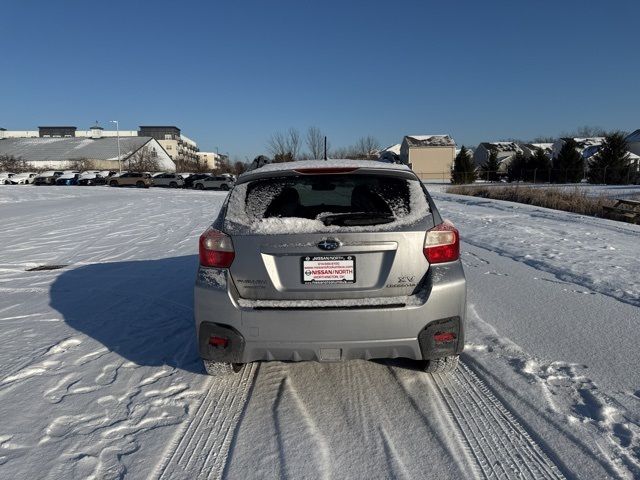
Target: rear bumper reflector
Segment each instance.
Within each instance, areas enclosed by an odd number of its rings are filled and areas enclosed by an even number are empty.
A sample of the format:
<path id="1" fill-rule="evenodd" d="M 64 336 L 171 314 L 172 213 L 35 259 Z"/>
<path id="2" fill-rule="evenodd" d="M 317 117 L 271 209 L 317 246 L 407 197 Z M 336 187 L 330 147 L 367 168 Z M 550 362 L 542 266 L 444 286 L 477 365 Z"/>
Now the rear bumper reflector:
<path id="1" fill-rule="evenodd" d="M 424 360 L 439 358 L 459 354 L 460 330 L 460 317 L 457 316 L 434 321 L 428 324 L 418 335 L 418 339 Z"/>

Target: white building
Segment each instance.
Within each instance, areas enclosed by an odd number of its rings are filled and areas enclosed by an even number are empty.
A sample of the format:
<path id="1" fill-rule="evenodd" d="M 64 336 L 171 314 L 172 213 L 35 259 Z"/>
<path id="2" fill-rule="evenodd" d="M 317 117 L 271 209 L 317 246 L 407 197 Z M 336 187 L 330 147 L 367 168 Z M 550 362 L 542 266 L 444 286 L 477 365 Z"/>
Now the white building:
<path id="1" fill-rule="evenodd" d="M 10 131 L 0 127 L 0 139 L 18 138 L 114 138 L 118 136 L 122 138 L 133 137 L 150 137 L 157 140 L 174 162 L 191 162 L 196 163 L 199 159 L 197 154 L 199 150 L 196 142 L 182 134 L 180 128 L 173 126 L 140 126 L 138 130 L 106 130 L 97 124 L 86 130 L 79 130 L 74 126 L 39 126 L 38 130 L 24 131 Z"/>
<path id="2" fill-rule="evenodd" d="M 198 151 L 197 154 L 199 160 L 199 164 L 203 166 L 209 170 L 213 170 L 219 167 L 220 163 L 224 156 L 219 154 L 215 152 L 206 152 Z"/>
<path id="3" fill-rule="evenodd" d="M 0 139 L 0 156 L 5 155 L 25 161 L 33 169 L 65 169 L 80 161 L 90 162 L 92 168 L 103 170 L 119 170 L 120 163 L 123 169 L 127 170 L 127 161 L 144 149 L 158 164 L 159 169 L 163 171 L 176 171 L 176 165 L 157 140 L 150 137 L 125 137 L 118 140 L 112 137 L 86 138 L 64 137 L 8 138 Z"/>
<path id="4" fill-rule="evenodd" d="M 4 128 L 0 128 L 0 139 L 13 138 L 37 138 L 40 136 L 38 130 L 32 131 L 9 131 Z"/>

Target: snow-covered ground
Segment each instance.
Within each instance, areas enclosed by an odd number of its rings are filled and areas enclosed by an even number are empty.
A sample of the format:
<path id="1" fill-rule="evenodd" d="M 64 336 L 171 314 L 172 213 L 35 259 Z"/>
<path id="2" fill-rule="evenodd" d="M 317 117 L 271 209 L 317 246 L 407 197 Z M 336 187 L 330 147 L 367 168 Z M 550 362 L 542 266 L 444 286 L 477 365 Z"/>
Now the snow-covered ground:
<path id="1" fill-rule="evenodd" d="M 0 478 L 390 478 L 640 478 L 640 279 L 640 227 L 504 202 L 434 193 L 442 214 L 457 223 L 463 237 L 462 255 L 469 287 L 467 348 L 460 369 L 451 377 L 430 376 L 415 369 L 411 362 L 267 363 L 246 366 L 239 375 L 226 379 L 203 376 L 197 356 L 192 318 L 192 288 L 197 262 L 197 237 L 213 219 L 224 198 L 224 193 L 87 187 L 0 187 L 0 436 Z M 43 265 L 66 265 L 58 270 L 25 271 Z"/>
<path id="2" fill-rule="evenodd" d="M 484 187 L 497 188 L 521 186 L 543 189 L 560 189 L 570 193 L 576 191 L 584 193 L 588 196 L 605 196 L 613 199 L 622 198 L 640 198 L 640 185 L 608 185 L 586 184 L 582 183 L 578 184 L 555 184 L 511 183 L 486 183 L 478 180 L 473 186 Z M 430 190 L 443 191 L 452 186 L 449 181 L 443 182 L 435 182 L 425 181 L 425 183 Z"/>

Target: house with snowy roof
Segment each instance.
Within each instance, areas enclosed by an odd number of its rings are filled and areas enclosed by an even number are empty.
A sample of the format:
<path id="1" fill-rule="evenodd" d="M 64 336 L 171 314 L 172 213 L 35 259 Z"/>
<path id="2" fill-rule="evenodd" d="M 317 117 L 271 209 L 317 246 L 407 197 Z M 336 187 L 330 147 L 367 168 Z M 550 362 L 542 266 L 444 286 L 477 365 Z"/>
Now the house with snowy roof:
<path id="1" fill-rule="evenodd" d="M 576 143 L 576 149 L 586 161 L 598 152 L 604 140 L 604 137 L 573 137 L 573 139 Z M 560 152 L 562 148 L 571 137 L 561 137 L 552 144 L 552 158 L 556 158 Z"/>
<path id="2" fill-rule="evenodd" d="M 391 145 L 383 149 L 379 153 L 379 160 L 386 162 L 393 163 L 400 163 L 400 154 L 401 144 L 397 144 Z"/>
<path id="3" fill-rule="evenodd" d="M 529 158 L 535 155 L 537 150 L 540 149 L 544 152 L 546 156 L 550 159 L 552 158 L 552 149 L 553 143 L 527 143 L 519 146 L 522 150 L 525 157 Z"/>
<path id="4" fill-rule="evenodd" d="M 120 138 L 118 143 L 118 138 L 97 136 L 84 138 L 68 136 L 67 137 L 9 138 L 0 139 L 0 156 L 8 156 L 23 160 L 34 169 L 63 169 L 68 168 L 80 160 L 85 160 L 91 163 L 92 168 L 108 170 L 118 170 L 120 157 L 123 169 L 127 169 L 127 160 L 145 149 L 149 156 L 157 161 L 161 171 L 176 171 L 175 163 L 156 139 L 142 136 Z"/>
<path id="5" fill-rule="evenodd" d="M 421 179 L 430 180 L 448 180 L 450 177 L 451 170 L 455 156 L 456 143 L 449 135 L 406 135 L 400 145 L 400 161 L 410 167 Z"/>
<path id="6" fill-rule="evenodd" d="M 628 146 L 628 150 L 630 153 L 630 158 L 631 162 L 635 165 L 636 172 L 640 171 L 640 129 L 633 132 L 626 137 L 625 138 Z"/>
<path id="7" fill-rule="evenodd" d="M 640 129 L 638 129 L 626 136 L 625 139 L 628 145 L 628 150 L 636 155 L 640 156 Z"/>
<path id="8" fill-rule="evenodd" d="M 501 141 L 499 142 L 483 142 L 478 145 L 474 152 L 473 157 L 474 163 L 479 167 L 488 161 L 491 152 L 496 152 L 501 171 L 505 171 L 514 156 L 519 153 L 523 154 L 523 150 L 520 145 L 515 142 L 509 142 Z"/>

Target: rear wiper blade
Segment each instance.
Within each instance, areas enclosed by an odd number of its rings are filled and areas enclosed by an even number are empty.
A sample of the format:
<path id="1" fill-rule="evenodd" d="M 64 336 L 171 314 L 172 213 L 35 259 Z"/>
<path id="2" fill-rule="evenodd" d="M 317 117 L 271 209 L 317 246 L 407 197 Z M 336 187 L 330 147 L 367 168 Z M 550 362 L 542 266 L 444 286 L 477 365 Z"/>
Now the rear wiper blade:
<path id="1" fill-rule="evenodd" d="M 320 220 L 327 226 L 333 225 L 342 226 L 349 226 L 372 225 L 389 223 L 395 221 L 395 215 L 379 212 L 350 212 L 348 213 L 341 213 L 324 215 L 317 218 Z"/>

